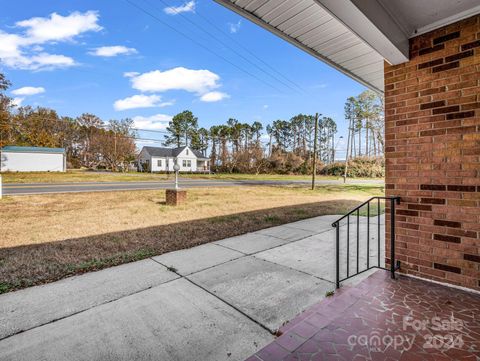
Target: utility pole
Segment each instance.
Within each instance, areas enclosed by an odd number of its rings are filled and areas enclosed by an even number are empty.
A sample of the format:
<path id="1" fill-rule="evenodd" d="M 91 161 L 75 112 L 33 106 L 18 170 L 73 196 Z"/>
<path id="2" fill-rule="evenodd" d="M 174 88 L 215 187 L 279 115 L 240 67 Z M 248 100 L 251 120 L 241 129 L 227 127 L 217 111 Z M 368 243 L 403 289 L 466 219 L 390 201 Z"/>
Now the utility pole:
<path id="1" fill-rule="evenodd" d="M 332 157 L 330 158 L 332 163 L 335 163 L 335 148 L 337 147 L 338 143 L 338 141 L 336 145 L 335 143 L 335 134 L 336 133 L 332 132 Z M 339 139 L 340 141 L 340 138 Z"/>
<path id="2" fill-rule="evenodd" d="M 346 157 L 345 161 L 344 176 L 344 183 L 346 183 L 347 174 L 348 168 L 348 163 L 350 155 L 351 142 L 354 138 L 353 133 L 351 137 L 351 133 L 353 132 L 352 122 L 352 119 L 349 119 L 348 135 L 347 146 Z"/>
<path id="3" fill-rule="evenodd" d="M 115 161 L 114 167 L 115 167 L 114 171 L 118 170 L 117 169 L 117 162 L 118 164 L 117 155 L 117 134 L 115 129 L 114 132 L 114 163 Z"/>
<path id="4" fill-rule="evenodd" d="M 318 129 L 318 125 L 319 115 L 317 112 L 315 115 L 314 138 L 313 157 L 313 161 L 312 170 L 313 168 L 312 175 L 312 188 L 310 189 L 314 190 L 315 188 L 316 167 L 317 155 L 317 147 Z"/>

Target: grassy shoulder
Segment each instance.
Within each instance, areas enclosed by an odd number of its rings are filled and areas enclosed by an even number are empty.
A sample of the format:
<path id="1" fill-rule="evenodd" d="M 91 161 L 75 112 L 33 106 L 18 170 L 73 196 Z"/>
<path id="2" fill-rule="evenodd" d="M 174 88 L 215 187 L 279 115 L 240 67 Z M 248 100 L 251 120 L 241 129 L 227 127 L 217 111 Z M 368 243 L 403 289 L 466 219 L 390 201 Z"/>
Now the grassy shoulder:
<path id="1" fill-rule="evenodd" d="M 196 179 L 226 180 L 263 180 L 296 181 L 310 181 L 312 176 L 310 175 L 270 174 L 252 174 L 230 173 L 217 173 L 213 174 L 192 174 L 186 175 L 186 177 Z M 335 180 L 339 180 L 339 177 L 331 176 L 322 176 L 318 175 L 316 179 Z"/>
<path id="2" fill-rule="evenodd" d="M 312 175 L 279 174 L 258 174 L 224 173 L 219 173 L 217 174 L 192 174 L 186 175 L 186 177 L 195 179 L 230 180 L 249 180 L 294 181 L 306 181 L 310 182 L 312 178 Z M 315 179 L 319 181 L 323 180 L 343 181 L 343 177 L 335 176 L 317 175 Z M 383 180 L 383 178 L 372 178 L 358 177 L 356 178 L 347 178 L 350 182 L 359 180 L 363 181 L 374 180 Z"/>
<path id="3" fill-rule="evenodd" d="M 337 186 L 320 186 L 314 191 L 299 187 L 245 187 L 188 189 L 188 203 L 178 207 L 165 206 L 165 191 L 149 191 L 61 194 L 14 197 L 6 197 L 0 201 L 0 235 L 0 293 L 60 279 L 68 276 L 137 260 L 277 225 L 326 214 L 343 214 L 363 200 L 376 195 L 382 195 L 382 186 L 357 185 Z"/>
<path id="4" fill-rule="evenodd" d="M 63 173 L 59 172 L 20 172 L 16 173 L 12 172 L 8 172 L 2 173 L 2 179 L 5 184 L 12 183 L 46 183 L 81 182 L 117 182 L 140 181 L 149 181 L 166 180 L 167 176 L 164 174 L 158 174 L 134 172 L 123 173 L 105 172 L 99 172 L 83 170 L 69 170 Z"/>
<path id="5" fill-rule="evenodd" d="M 105 172 L 98 172 L 83 170 L 70 170 L 64 173 L 44 172 L 40 172 L 2 173 L 2 179 L 5 184 L 18 183 L 51 183 L 84 182 L 107 182 L 164 181 L 168 179 L 173 179 L 171 174 L 168 178 L 166 174 L 158 174 L 134 172 L 123 173 Z M 311 181 L 311 175 L 292 175 L 270 174 L 239 174 L 220 173 L 216 174 L 182 174 L 183 178 L 195 179 L 218 180 L 255 180 L 288 181 Z M 341 180 L 341 177 L 333 176 L 322 176 L 318 175 L 316 180 Z M 368 180 L 373 178 L 355 178 L 355 180 Z"/>

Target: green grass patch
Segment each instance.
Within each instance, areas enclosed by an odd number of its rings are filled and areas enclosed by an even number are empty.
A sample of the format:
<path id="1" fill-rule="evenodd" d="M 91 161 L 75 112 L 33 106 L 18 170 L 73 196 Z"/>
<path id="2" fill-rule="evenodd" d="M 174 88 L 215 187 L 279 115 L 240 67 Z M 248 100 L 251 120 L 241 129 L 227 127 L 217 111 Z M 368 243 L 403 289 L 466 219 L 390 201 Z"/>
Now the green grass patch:
<path id="1" fill-rule="evenodd" d="M 156 255 L 156 253 L 154 250 L 146 249 L 141 249 L 131 253 L 127 253 L 106 258 L 93 258 L 93 259 L 75 264 L 70 264 L 66 265 L 66 268 L 69 273 L 80 273 L 103 269 L 104 268 L 130 262 L 137 261 Z"/>
<path id="2" fill-rule="evenodd" d="M 327 291 L 325 295 L 327 297 L 332 297 L 335 293 L 335 291 Z"/>
<path id="3" fill-rule="evenodd" d="M 0 294 L 8 292 L 13 289 L 15 289 L 15 286 L 11 284 L 7 283 L 0 282 Z"/>
<path id="4" fill-rule="evenodd" d="M 240 219 L 240 217 L 235 215 L 225 215 L 227 216 L 223 216 L 215 217 L 209 220 L 209 222 L 214 223 L 225 223 L 235 221 Z"/>
<path id="5" fill-rule="evenodd" d="M 270 223 L 280 223 L 281 221 L 280 217 L 273 215 L 268 215 L 264 217 L 264 221 Z"/>

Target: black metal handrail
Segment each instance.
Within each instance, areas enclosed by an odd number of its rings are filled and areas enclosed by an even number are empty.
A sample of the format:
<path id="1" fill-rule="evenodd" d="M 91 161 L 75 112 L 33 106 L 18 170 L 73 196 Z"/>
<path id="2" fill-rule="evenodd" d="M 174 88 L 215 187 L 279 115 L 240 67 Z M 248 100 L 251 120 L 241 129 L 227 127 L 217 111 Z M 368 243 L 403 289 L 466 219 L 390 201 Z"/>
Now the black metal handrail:
<path id="1" fill-rule="evenodd" d="M 388 197 L 383 197 L 377 196 L 369 199 L 353 209 L 332 223 L 332 227 L 336 228 L 336 288 L 339 288 L 341 282 L 374 268 L 387 269 L 381 266 L 380 219 L 380 200 L 390 200 L 390 267 L 391 277 L 395 278 L 395 270 L 399 269 L 400 263 L 395 261 L 395 205 L 400 203 L 400 197 L 396 196 Z M 378 250 L 377 265 L 370 266 L 370 203 L 375 200 L 377 201 L 377 232 Z M 360 271 L 359 263 L 360 249 L 360 230 L 359 226 L 360 214 L 360 209 L 367 205 L 367 268 Z M 346 250 L 347 254 L 346 277 L 340 280 L 340 222 L 346 218 L 347 220 L 347 243 Z M 350 217 L 356 212 L 357 225 L 356 230 L 356 272 L 350 275 Z"/>

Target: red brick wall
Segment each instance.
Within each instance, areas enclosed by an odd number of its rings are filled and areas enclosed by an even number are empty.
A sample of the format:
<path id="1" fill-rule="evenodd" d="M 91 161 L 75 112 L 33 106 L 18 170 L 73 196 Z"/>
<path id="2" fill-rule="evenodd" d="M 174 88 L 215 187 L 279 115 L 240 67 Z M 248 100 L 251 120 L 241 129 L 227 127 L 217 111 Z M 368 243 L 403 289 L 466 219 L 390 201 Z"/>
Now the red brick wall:
<path id="1" fill-rule="evenodd" d="M 385 65 L 386 157 L 386 195 L 399 195 L 402 199 L 401 205 L 397 206 L 396 241 L 396 254 L 401 263 L 402 272 L 422 277 L 480 290 L 480 16 L 476 16 L 411 39 L 410 45 L 410 61 L 400 65 Z M 387 238 L 389 226 L 387 221 Z"/>

